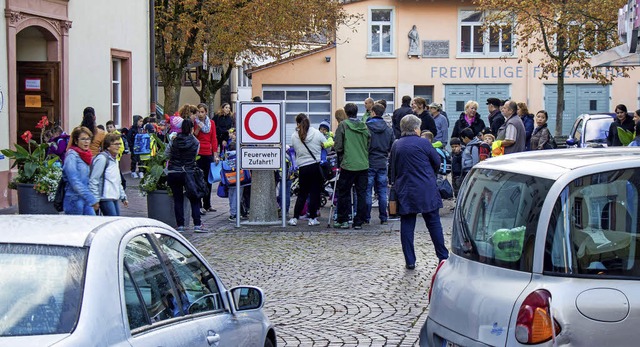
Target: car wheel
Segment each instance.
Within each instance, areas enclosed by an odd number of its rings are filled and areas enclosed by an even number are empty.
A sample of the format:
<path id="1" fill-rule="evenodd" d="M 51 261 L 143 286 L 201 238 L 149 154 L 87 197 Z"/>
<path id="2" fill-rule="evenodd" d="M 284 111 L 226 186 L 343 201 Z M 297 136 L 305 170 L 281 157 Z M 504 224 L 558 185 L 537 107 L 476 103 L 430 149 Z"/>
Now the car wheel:
<path id="1" fill-rule="evenodd" d="M 265 341 L 264 347 L 274 347 L 274 345 L 272 341 L 271 341 L 268 337 Z"/>

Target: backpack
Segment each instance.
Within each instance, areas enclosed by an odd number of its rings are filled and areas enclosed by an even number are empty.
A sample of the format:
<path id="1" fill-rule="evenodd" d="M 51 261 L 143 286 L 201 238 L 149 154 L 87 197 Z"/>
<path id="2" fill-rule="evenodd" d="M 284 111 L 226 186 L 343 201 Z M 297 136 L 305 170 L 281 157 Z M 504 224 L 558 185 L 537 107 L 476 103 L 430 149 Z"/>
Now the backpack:
<path id="1" fill-rule="evenodd" d="M 452 168 L 451 163 L 452 161 L 451 156 L 449 152 L 441 148 L 435 148 L 437 152 L 441 159 L 441 162 L 440 167 L 438 173 L 442 175 L 446 175 L 450 173 Z"/>
<path id="2" fill-rule="evenodd" d="M 226 160 L 222 161 L 221 178 L 221 184 L 225 186 L 236 185 L 236 156 L 235 151 L 228 151 L 227 154 L 228 156 Z M 240 181 L 242 187 L 251 183 L 251 178 L 250 171 L 240 169 Z"/>
<path id="3" fill-rule="evenodd" d="M 134 138 L 133 153 L 135 155 L 143 155 L 147 154 L 147 155 L 151 154 L 151 139 L 149 134 L 145 133 L 137 133 Z"/>
<path id="4" fill-rule="evenodd" d="M 484 143 L 479 144 L 478 150 L 479 156 L 479 161 L 482 161 L 491 157 L 491 153 L 492 151 L 491 147 L 492 146 L 487 143 L 483 142 Z"/>

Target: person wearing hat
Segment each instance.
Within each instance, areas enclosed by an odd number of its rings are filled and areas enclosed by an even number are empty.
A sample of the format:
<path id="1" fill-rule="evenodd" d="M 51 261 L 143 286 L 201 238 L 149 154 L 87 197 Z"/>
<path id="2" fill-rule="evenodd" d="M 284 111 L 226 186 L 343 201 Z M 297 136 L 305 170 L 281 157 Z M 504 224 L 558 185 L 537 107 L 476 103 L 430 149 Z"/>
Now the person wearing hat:
<path id="1" fill-rule="evenodd" d="M 501 113 L 500 108 L 503 104 L 501 100 L 497 98 L 488 98 L 486 103 L 488 108 L 489 114 L 489 125 L 493 134 L 497 134 L 499 129 L 505 121 L 504 115 Z"/>
<path id="2" fill-rule="evenodd" d="M 442 143 L 442 147 L 445 148 L 448 142 L 448 127 L 449 125 L 447 120 L 441 113 L 441 106 L 436 103 L 432 103 L 428 105 L 429 111 L 436 125 L 437 133 L 434 137 L 434 142 L 440 141 Z"/>

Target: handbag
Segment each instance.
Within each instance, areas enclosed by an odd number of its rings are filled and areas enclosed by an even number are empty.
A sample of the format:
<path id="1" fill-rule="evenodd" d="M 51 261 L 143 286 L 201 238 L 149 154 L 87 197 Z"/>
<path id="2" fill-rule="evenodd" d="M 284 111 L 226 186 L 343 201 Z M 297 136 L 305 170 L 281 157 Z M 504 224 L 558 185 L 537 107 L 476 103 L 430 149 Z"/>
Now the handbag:
<path id="1" fill-rule="evenodd" d="M 302 143 L 305 147 L 310 155 L 312 156 L 313 160 L 317 162 L 318 164 L 320 174 L 322 178 L 323 182 L 326 181 L 328 176 L 326 175 L 324 170 L 323 169 L 322 165 L 318 162 L 316 158 L 310 150 L 309 148 L 304 141 L 301 141 Z"/>
<path id="2" fill-rule="evenodd" d="M 442 199 L 449 199 L 453 198 L 453 189 L 451 185 L 447 179 L 446 180 L 446 176 L 443 176 L 439 175 L 436 182 L 440 195 Z"/>
<path id="3" fill-rule="evenodd" d="M 204 173 L 199 167 L 195 167 L 192 172 L 188 172 L 183 168 L 184 173 L 185 171 L 185 194 L 188 198 L 192 199 L 193 198 L 200 199 L 206 196 L 207 192 L 207 188 L 205 182 Z"/>
<path id="4" fill-rule="evenodd" d="M 63 203 L 65 194 L 66 182 L 64 178 L 61 178 L 58 184 L 55 195 L 53 203 L 54 208 L 59 212 L 63 212 Z"/>
<path id="5" fill-rule="evenodd" d="M 217 196 L 221 198 L 228 198 L 229 195 L 228 186 L 226 186 L 221 183 L 219 183 L 217 190 Z"/>
<path id="6" fill-rule="evenodd" d="M 391 186 L 389 192 L 389 199 L 388 203 L 389 215 L 392 216 L 397 215 L 397 198 L 396 191 L 394 186 Z"/>
<path id="7" fill-rule="evenodd" d="M 218 161 L 218 163 L 212 162 L 210 168 L 208 179 L 208 182 L 211 184 L 218 182 L 222 181 L 221 180 L 222 161 Z"/>

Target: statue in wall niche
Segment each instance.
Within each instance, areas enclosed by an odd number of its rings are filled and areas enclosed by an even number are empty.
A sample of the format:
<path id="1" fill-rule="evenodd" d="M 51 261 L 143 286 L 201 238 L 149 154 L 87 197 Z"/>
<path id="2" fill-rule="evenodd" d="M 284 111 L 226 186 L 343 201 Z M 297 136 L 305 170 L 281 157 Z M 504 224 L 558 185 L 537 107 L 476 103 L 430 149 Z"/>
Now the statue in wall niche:
<path id="1" fill-rule="evenodd" d="M 416 25 L 413 25 L 412 29 L 408 32 L 409 43 L 408 57 L 416 56 L 420 57 L 419 46 L 419 36 Z"/>

